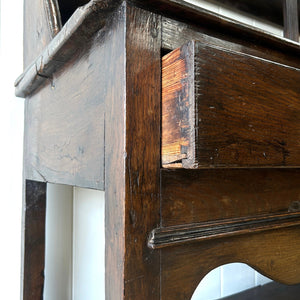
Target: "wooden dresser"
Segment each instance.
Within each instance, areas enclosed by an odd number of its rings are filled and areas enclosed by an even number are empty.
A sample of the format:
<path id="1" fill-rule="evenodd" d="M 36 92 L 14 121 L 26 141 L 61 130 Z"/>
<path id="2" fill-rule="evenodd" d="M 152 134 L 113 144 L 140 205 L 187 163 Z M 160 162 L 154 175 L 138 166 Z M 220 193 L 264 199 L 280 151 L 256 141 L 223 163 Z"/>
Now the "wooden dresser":
<path id="1" fill-rule="evenodd" d="M 25 109 L 23 299 L 42 299 L 44 281 L 46 182 L 59 183 L 105 191 L 106 269 L 106 300 L 190 299 L 199 282 L 211 270 L 226 263 L 243 262 L 276 281 L 287 284 L 300 284 L 300 50 L 298 24 L 290 5 L 285 10 L 285 36 L 291 39 L 278 37 L 215 14 L 180 0 L 128 1 L 98 0 L 86 1 L 25 0 L 24 73 L 16 80 L 16 95 L 26 98 Z"/>

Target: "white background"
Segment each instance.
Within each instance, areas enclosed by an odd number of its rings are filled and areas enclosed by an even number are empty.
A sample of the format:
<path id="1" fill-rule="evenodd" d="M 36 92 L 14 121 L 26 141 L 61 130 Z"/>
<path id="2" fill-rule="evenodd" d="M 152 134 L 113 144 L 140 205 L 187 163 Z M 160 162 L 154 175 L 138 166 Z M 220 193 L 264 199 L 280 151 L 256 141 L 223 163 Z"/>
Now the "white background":
<path id="1" fill-rule="evenodd" d="M 14 97 L 14 80 L 22 73 L 22 69 L 23 4 L 23 0 L 1 0 L 0 61 L 0 126 L 0 190 L 1 188 L 0 224 L 0 299 L 15 300 L 20 298 L 20 287 L 21 227 L 22 185 L 22 164 L 23 120 L 23 99 Z"/>

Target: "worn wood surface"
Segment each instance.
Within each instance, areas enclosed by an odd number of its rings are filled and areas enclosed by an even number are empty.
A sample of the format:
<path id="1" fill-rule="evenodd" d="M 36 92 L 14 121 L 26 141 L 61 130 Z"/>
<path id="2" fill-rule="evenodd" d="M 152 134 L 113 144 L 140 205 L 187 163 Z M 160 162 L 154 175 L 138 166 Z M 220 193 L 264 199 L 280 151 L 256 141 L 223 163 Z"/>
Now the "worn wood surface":
<path id="1" fill-rule="evenodd" d="M 299 15 L 300 5 L 298 0 L 283 0 L 282 3 L 283 8 L 284 30 L 284 35 L 285 37 L 295 41 L 298 42 L 300 41 L 299 32 L 299 28 L 300 24 L 299 19 Z"/>
<path id="2" fill-rule="evenodd" d="M 29 179 L 100 189 L 104 190 L 104 95 L 103 91 L 106 87 L 102 84 L 105 82 L 106 74 L 102 72 L 102 63 L 99 53 L 103 38 L 100 35 L 90 42 L 92 45 L 82 49 L 83 54 L 74 58 L 68 68 L 56 73 L 39 92 L 26 99 L 25 108 L 25 135 L 24 142 L 25 176 Z"/>
<path id="3" fill-rule="evenodd" d="M 210 221 L 224 219 L 244 217 L 272 213 L 288 212 L 292 204 L 300 200 L 300 173 L 299 169 L 244 169 L 200 170 L 183 170 L 163 170 L 161 176 L 161 184 L 162 188 L 161 193 L 161 210 L 162 226 L 169 226 Z"/>
<path id="4" fill-rule="evenodd" d="M 50 37 L 42 44 L 36 35 L 32 36 L 32 40 L 26 39 L 25 55 L 32 55 L 26 58 L 25 67 L 29 66 L 19 78 L 16 83 L 16 94 L 21 97 L 25 97 L 30 94 L 40 86 L 45 80 L 45 78 L 50 78 L 55 71 L 65 65 L 74 54 L 85 42 L 81 37 L 88 37 L 104 25 L 105 20 L 115 8 L 119 5 L 121 1 L 109 1 L 99 0 L 90 2 L 76 12 L 68 22 L 68 26 L 64 28 L 55 40 L 47 48 L 45 52 L 41 54 L 42 49 L 47 45 L 51 39 Z M 129 1 L 138 5 L 160 12 L 165 15 L 171 15 L 175 18 L 187 21 L 199 25 L 213 36 L 222 36 L 225 40 L 229 37 L 232 39 L 238 38 L 249 45 L 254 48 L 259 47 L 263 44 L 271 45 L 276 48 L 284 51 L 293 49 L 299 53 L 300 48 L 298 43 L 270 35 L 257 29 L 248 27 L 241 23 L 210 12 L 186 2 L 179 0 L 157 0 L 155 1 Z M 74 10 L 77 2 L 74 5 L 66 2 L 66 4 L 61 3 L 62 7 L 66 5 L 67 16 Z M 30 43 L 36 43 L 41 47 L 36 51 L 30 51 Z M 74 39 L 69 38 L 70 33 L 74 34 Z M 41 60 L 45 66 L 40 66 Z M 34 24 L 31 28 L 37 28 Z M 66 55 L 62 54 L 67 50 Z M 86 0 L 82 0 L 81 4 Z M 35 7 L 34 3 L 30 2 Z"/>
<path id="5" fill-rule="evenodd" d="M 26 34 L 24 37 L 23 50 L 24 56 L 24 69 L 28 67 L 44 49 L 52 39 L 56 32 L 55 30 L 60 26 L 59 21 L 59 13 L 56 6 L 50 5 L 56 0 L 24 0 L 24 31 Z M 50 17 L 50 10 L 53 13 Z M 54 9 L 49 10 L 50 7 Z"/>
<path id="6" fill-rule="evenodd" d="M 149 232 L 159 224 L 160 199 L 160 118 L 161 80 L 161 17 L 155 14 L 129 6 L 127 10 L 126 39 L 126 156 L 126 177 L 125 186 L 126 200 L 125 220 L 126 232 L 125 239 L 126 243 L 125 264 L 125 288 L 124 299 L 160 299 L 160 251 L 155 252 L 147 247 L 147 239 Z"/>
<path id="7" fill-rule="evenodd" d="M 300 292 L 300 285 L 294 285 L 290 286 L 274 282 L 273 282 L 258 286 L 236 294 L 231 296 L 221 298 L 220 300 L 251 300 L 255 299 L 264 300 L 271 300 L 269 299 L 276 300 L 298 300 Z"/>
<path id="8" fill-rule="evenodd" d="M 46 204 L 46 184 L 44 183 L 26 180 L 25 185 L 25 198 L 24 215 L 23 234 L 24 238 L 23 241 L 24 245 L 23 264 L 23 292 L 22 290 L 23 300 L 43 299 L 44 276 L 45 248 L 45 226 Z"/>
<path id="9" fill-rule="evenodd" d="M 16 90 L 16 95 L 20 97 L 27 97 L 55 76 L 54 73 L 58 71 L 79 54 L 82 49 L 88 45 L 93 39 L 94 34 L 104 27 L 111 14 L 119 5 L 121 1 L 116 1 L 109 3 L 103 0 L 91 1 L 84 6 L 78 8 L 58 34 L 52 39 L 48 38 L 44 45 L 39 47 L 37 51 L 33 51 L 30 47 L 31 43 L 40 45 L 42 43 L 36 35 L 29 41 L 30 33 L 25 40 L 29 43 L 28 48 L 24 47 L 25 59 L 25 70 L 15 82 Z M 25 27 L 26 33 L 30 30 Z M 46 25 L 44 23 L 43 31 Z M 26 15 L 30 14 L 25 11 Z M 27 59 L 26 55 L 30 55 Z"/>
<path id="10" fill-rule="evenodd" d="M 124 83 L 125 85 L 125 33 L 126 7 L 123 5 L 114 15 L 111 23 L 104 37 L 102 46 L 98 51 L 101 67 L 104 77 L 102 83 L 102 91 L 105 98 L 105 186 L 105 289 L 106 299 L 123 299 L 124 289 L 124 284 L 125 230 L 125 154 L 126 153 L 125 144 L 124 128 L 126 119 L 125 112 L 125 105 L 126 97 Z"/>
<path id="11" fill-rule="evenodd" d="M 220 23 L 218 27 L 211 26 L 199 20 L 192 22 L 188 20 L 185 22 L 181 20 L 163 17 L 162 22 L 162 48 L 168 52 L 180 47 L 192 40 L 196 40 L 214 46 L 226 48 L 226 49 L 243 53 L 273 61 L 283 64 L 295 67 L 299 67 L 300 44 L 294 42 L 277 39 L 272 40 L 271 38 L 268 40 L 263 39 L 259 34 L 255 35 L 251 35 L 247 30 L 240 29 L 240 30 L 225 29 Z"/>
<path id="12" fill-rule="evenodd" d="M 178 162 L 178 156 L 187 155 L 181 159 L 183 168 L 220 167 L 264 167 L 268 166 L 297 167 L 300 163 L 300 70 L 225 49 L 214 47 L 196 41 L 192 41 L 164 56 L 162 64 L 162 165 Z"/>
<path id="13" fill-rule="evenodd" d="M 106 299 L 189 299 L 201 279 L 212 269 L 224 263 L 240 261 L 250 264 L 266 275 L 287 283 L 300 282 L 300 270 L 295 267 L 300 258 L 299 250 L 300 236 L 296 218 L 299 208 L 299 173 L 297 169 L 277 169 L 161 170 L 161 55 L 180 46 L 193 37 L 197 36 L 213 44 L 294 67 L 299 66 L 299 45 L 291 41 L 269 36 L 262 32 L 246 28 L 237 22 L 208 13 L 181 0 L 127 1 L 120 6 L 121 1 L 91 1 L 77 11 L 47 49 L 24 74 L 19 81 L 21 94 L 26 95 L 25 178 L 29 179 L 61 183 L 106 190 Z M 148 237 L 152 230 L 158 228 L 163 233 L 173 226 L 177 229 L 182 225 L 191 233 L 191 227 L 207 222 L 223 224 L 224 218 L 232 230 L 236 224 L 229 218 L 240 218 L 239 228 L 245 225 L 241 220 L 263 224 L 268 231 L 251 233 L 251 226 L 242 234 L 211 239 L 153 250 L 147 246 Z M 29 251 L 25 256 L 25 269 L 29 278 L 24 283 L 30 293 L 38 291 L 38 296 L 27 299 L 40 299 L 43 279 L 39 271 L 43 263 L 43 225 L 36 233 L 41 237 L 41 246 L 31 246 L 38 259 L 33 259 Z M 43 223 L 43 213 L 38 215 L 34 213 L 31 222 Z M 161 17 L 161 13 L 185 21 L 185 23 Z M 28 199 L 36 198 L 35 188 L 30 188 Z M 270 221 L 273 229 L 266 227 L 265 220 Z M 292 224 L 293 228 L 274 229 Z M 33 276 L 37 276 L 37 280 L 32 281 Z"/>
<path id="14" fill-rule="evenodd" d="M 292 227 L 264 232 L 244 235 L 224 239 L 212 240 L 193 244 L 161 249 L 161 265 L 162 275 L 161 284 L 162 290 L 161 295 L 161 299 L 167 300 L 180 299 L 191 299 L 192 295 L 199 283 L 205 275 L 215 268 L 224 264 L 235 262 L 241 262 L 249 265 L 264 275 L 269 277 L 274 280 L 287 284 L 295 284 L 300 282 L 300 271 L 299 267 L 300 253 L 299 249 L 300 237 L 300 227 Z"/>
<path id="15" fill-rule="evenodd" d="M 151 231 L 148 241 L 148 246 L 153 249 L 157 249 L 176 245 L 187 244 L 194 242 L 218 238 L 228 238 L 237 235 L 253 233 L 281 228 L 285 228 L 300 225 L 300 212 L 295 213 L 283 213 L 259 215 L 250 217 L 238 218 L 234 218 L 223 220 L 209 222 L 197 223 L 157 228 Z"/>

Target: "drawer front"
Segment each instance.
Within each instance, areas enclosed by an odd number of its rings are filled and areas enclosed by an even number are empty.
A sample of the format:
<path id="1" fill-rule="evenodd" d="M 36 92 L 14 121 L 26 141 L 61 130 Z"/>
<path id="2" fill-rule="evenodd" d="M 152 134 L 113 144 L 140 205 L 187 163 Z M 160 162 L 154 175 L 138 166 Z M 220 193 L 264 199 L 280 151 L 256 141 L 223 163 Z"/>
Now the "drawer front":
<path id="1" fill-rule="evenodd" d="M 300 70 L 295 68 L 248 55 L 208 45 L 195 41 L 190 42 L 164 56 L 162 62 L 162 165 L 166 167 L 180 167 L 194 169 L 216 167 L 299 167 L 300 163 Z"/>

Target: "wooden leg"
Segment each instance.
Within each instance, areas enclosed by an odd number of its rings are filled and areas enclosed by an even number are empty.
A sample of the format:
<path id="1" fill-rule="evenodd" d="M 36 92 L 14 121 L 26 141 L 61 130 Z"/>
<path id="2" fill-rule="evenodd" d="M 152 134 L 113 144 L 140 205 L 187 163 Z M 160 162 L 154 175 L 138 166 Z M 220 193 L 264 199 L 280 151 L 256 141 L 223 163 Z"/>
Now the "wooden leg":
<path id="1" fill-rule="evenodd" d="M 26 180 L 25 185 L 24 218 L 24 222 L 23 235 L 24 239 L 23 244 L 24 244 L 23 263 L 23 300 L 28 300 L 43 299 L 44 273 L 45 249 L 45 225 L 46 203 L 46 183 Z"/>

